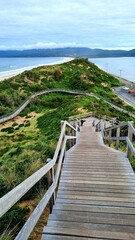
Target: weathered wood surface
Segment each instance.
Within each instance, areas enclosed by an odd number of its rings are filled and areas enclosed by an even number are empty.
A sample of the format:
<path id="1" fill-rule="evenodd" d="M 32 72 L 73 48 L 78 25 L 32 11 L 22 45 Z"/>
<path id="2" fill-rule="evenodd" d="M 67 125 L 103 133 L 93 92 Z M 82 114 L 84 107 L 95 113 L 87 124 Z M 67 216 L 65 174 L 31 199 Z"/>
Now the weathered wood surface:
<path id="1" fill-rule="evenodd" d="M 42 240 L 58 240 L 63 239 L 68 240 L 93 239 L 125 239 L 123 240 L 135 239 L 135 176 L 128 160 L 124 154 L 119 152 L 104 145 L 101 137 L 101 133 L 92 131 L 92 119 L 86 122 L 77 136 L 77 144 L 70 150 L 66 154 L 63 166 L 59 188 L 56 203 L 50 216 L 47 225 L 44 229 L 42 237 Z"/>

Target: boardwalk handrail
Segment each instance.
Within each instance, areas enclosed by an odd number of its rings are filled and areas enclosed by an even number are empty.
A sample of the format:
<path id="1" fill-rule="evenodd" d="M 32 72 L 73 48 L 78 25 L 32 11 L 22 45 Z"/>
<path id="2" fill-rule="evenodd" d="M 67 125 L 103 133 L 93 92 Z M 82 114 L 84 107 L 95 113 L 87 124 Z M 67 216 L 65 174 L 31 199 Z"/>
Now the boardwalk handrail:
<path id="1" fill-rule="evenodd" d="M 76 130 L 71 124 L 66 121 L 62 121 L 61 131 L 54 155 L 52 160 L 50 161 L 36 172 L 29 177 L 0 199 L 0 216 L 2 216 L 23 196 L 44 176 L 51 171 L 51 175 L 52 179 L 51 180 L 49 189 L 48 189 L 43 198 L 37 206 L 27 221 L 24 226 L 15 239 L 18 240 L 24 240 L 28 239 L 29 236 L 36 224 L 43 211 L 50 199 L 52 200 L 51 203 L 56 201 L 55 200 L 55 192 L 58 185 L 58 181 L 60 176 L 60 171 L 63 159 L 66 149 L 66 144 L 67 140 L 71 141 L 70 145 L 71 147 L 75 144 L 76 136 Z M 56 164 L 57 162 L 57 167 L 55 173 L 54 172 L 54 168 Z"/>
<path id="2" fill-rule="evenodd" d="M 57 92 L 62 93 L 66 93 L 78 95 L 84 95 L 84 92 L 72 90 L 55 89 L 47 89 L 45 90 L 44 90 L 37 92 L 33 94 L 25 101 L 16 109 L 9 114 L 5 115 L 0 117 L 0 123 L 2 123 L 12 119 L 19 115 L 35 97 L 45 94 L 52 93 L 56 93 L 54 92 L 59 93 Z M 85 91 L 85 95 L 88 95 L 89 97 L 90 94 L 86 92 Z"/>
<path id="3" fill-rule="evenodd" d="M 118 125 L 113 126 L 108 128 L 104 128 L 103 123 L 102 125 L 102 135 L 104 140 L 109 142 L 109 146 L 111 142 L 112 141 L 116 141 L 116 149 L 119 149 L 119 141 L 126 141 L 127 145 L 127 147 L 126 154 L 129 159 L 131 158 L 131 154 L 132 152 L 135 156 L 135 148 L 132 142 L 133 138 L 133 134 L 135 137 L 135 129 L 133 125 L 133 122 L 127 121 L 129 122 L 122 123 Z M 127 127 L 127 132 L 128 132 L 127 136 L 122 136 L 122 137 L 120 136 L 121 132 L 121 130 L 123 127 Z M 112 131 L 115 130 L 116 130 L 116 136 L 112 136 Z"/>
<path id="4" fill-rule="evenodd" d="M 100 131 L 101 129 L 101 118 L 95 126 L 95 131 Z"/>
<path id="5" fill-rule="evenodd" d="M 125 113 L 134 118 L 135 118 L 135 114 L 132 113 L 124 109 L 120 106 L 113 102 L 111 102 L 102 97 L 92 93 L 79 91 L 72 90 L 56 89 L 47 89 L 45 90 L 44 90 L 37 92 L 33 94 L 23 103 L 15 110 L 9 114 L 0 117 L 0 123 L 2 123 L 12 119 L 19 115 L 35 97 L 45 94 L 52 93 L 66 93 L 78 95 L 82 95 L 94 97 L 98 99 L 100 99 L 107 103 L 118 110 Z"/>
<path id="6" fill-rule="evenodd" d="M 69 121 L 70 121 L 83 118 L 92 117 L 96 117 L 97 118 L 106 120 L 110 121 L 114 120 L 110 117 L 105 115 L 98 114 L 94 112 L 86 112 L 88 113 L 79 114 L 69 117 Z"/>

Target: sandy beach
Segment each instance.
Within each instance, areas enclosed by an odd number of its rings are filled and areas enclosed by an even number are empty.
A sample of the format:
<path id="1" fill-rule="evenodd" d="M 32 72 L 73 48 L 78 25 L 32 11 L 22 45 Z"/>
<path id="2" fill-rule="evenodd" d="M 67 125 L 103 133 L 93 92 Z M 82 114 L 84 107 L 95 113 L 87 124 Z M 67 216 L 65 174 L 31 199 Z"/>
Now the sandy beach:
<path id="1" fill-rule="evenodd" d="M 71 58 L 67 57 L 69 58 L 64 58 L 62 62 L 61 60 L 59 61 L 54 62 L 50 63 L 47 63 L 39 65 L 32 66 L 28 67 L 25 67 L 27 68 L 23 70 L 21 69 L 19 70 L 18 68 L 18 72 L 16 69 L 16 73 L 6 76 L 0 77 L 0 81 L 2 81 L 8 79 L 9 79 L 16 76 L 21 73 L 27 70 L 30 70 L 37 67 L 42 66 L 48 66 L 60 64 L 68 62 L 73 60 L 75 58 Z"/>
<path id="2" fill-rule="evenodd" d="M 14 77 L 18 75 L 20 73 L 17 73 L 15 74 L 3 77 L 0 77 L 0 81 L 1 81 Z"/>
<path id="3" fill-rule="evenodd" d="M 14 77 L 23 72 L 26 70 L 30 70 L 34 68 L 39 67 L 39 66 L 39 65 L 36 66 L 26 67 L 26 69 L 22 71 L 22 69 L 20 69 L 20 72 L 18 68 L 18 72 L 15 73 L 7 76 L 0 77 L 0 81 L 1 81 L 12 78 L 13 77 Z M 75 58 L 66 58 L 62 61 L 58 61 L 50 63 L 42 64 L 40 66 L 50 66 L 53 65 L 60 64 L 71 61 Z M 113 74 L 110 74 L 119 80 L 121 82 L 126 85 L 133 84 L 133 82 L 124 78 L 118 76 Z"/>

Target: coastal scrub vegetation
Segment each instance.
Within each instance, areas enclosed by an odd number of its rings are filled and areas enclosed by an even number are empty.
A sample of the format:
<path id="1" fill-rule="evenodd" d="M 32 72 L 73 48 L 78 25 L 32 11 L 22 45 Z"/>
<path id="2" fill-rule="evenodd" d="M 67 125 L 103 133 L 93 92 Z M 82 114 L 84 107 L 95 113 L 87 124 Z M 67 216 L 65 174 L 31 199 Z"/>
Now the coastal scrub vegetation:
<path id="1" fill-rule="evenodd" d="M 0 115 L 4 115 L 11 112 L 11 111 L 16 109 L 25 100 L 32 94 L 38 91 L 45 89 L 53 89 L 51 88 L 60 89 L 75 89 L 80 91 L 84 91 L 91 92 L 98 94 L 101 96 L 107 97 L 117 103 L 122 103 L 115 95 L 112 90 L 113 87 L 119 86 L 122 84 L 112 76 L 106 73 L 100 69 L 95 65 L 86 60 L 82 59 L 77 59 L 70 62 L 59 65 L 40 67 L 27 71 L 25 71 L 15 77 L 0 82 L 0 90 L 1 88 L 0 97 Z"/>
<path id="2" fill-rule="evenodd" d="M 25 109 L 20 115 L 14 119 L 0 125 L 0 156 L 1 174 L 0 179 L 1 197 L 41 167 L 46 163 L 47 158 L 52 158 L 55 150 L 56 145 L 60 132 L 60 120 L 67 120 L 71 116 L 83 113 L 92 112 L 103 115 L 107 115 L 111 117 L 115 117 L 122 121 L 135 120 L 125 114 L 118 111 L 102 100 L 94 97 L 82 96 L 77 96 L 63 93 L 49 93 L 49 94 L 36 97 Z M 2 82 L 0 82 L 0 115 L 5 115 L 16 109 L 25 100 L 32 94 L 38 91 L 49 89 L 67 89 L 91 92 L 117 104 L 121 105 L 125 108 L 129 108 L 117 97 L 113 91 L 113 87 L 121 86 L 120 82 L 112 76 L 106 73 L 85 59 L 76 59 L 70 62 L 58 65 L 34 68 L 33 70 L 23 72 L 23 73 Z M 27 194 L 26 200 L 33 196 L 36 198 L 35 190 L 32 190 L 32 194 Z M 24 216 L 29 209 L 26 208 L 21 210 Z M 13 211 L 20 212 L 18 208 Z M 44 179 L 44 186 L 46 182 L 46 179 Z M 22 222 L 24 222 L 24 218 L 22 216 Z M 23 224 L 19 224 L 18 229 Z M 8 227 L 12 229 L 12 224 Z M 130 111 L 134 111 L 131 107 Z M 2 221 L 6 222 L 6 219 Z"/>

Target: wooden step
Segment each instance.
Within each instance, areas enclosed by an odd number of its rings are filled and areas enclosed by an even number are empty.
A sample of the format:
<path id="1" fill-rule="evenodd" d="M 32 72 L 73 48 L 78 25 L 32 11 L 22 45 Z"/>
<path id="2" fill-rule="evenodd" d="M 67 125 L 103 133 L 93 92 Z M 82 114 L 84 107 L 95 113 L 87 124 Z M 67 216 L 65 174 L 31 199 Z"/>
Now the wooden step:
<path id="1" fill-rule="evenodd" d="M 57 195 L 56 203 L 54 206 L 52 213 L 49 217 L 48 223 L 43 231 L 42 240 L 87 240 L 92 239 L 99 240 L 103 239 L 118 240 L 135 240 L 135 176 L 128 159 L 126 158 L 125 154 L 110 148 L 104 145 L 100 132 L 94 132 L 94 129 L 88 124 L 92 124 L 92 120 L 89 119 L 77 134 L 77 143 L 73 148 L 66 152 Z"/>

